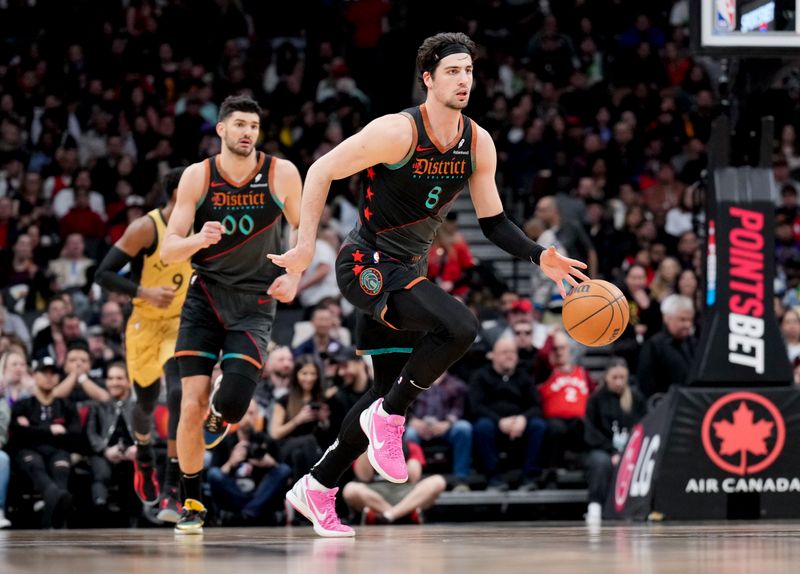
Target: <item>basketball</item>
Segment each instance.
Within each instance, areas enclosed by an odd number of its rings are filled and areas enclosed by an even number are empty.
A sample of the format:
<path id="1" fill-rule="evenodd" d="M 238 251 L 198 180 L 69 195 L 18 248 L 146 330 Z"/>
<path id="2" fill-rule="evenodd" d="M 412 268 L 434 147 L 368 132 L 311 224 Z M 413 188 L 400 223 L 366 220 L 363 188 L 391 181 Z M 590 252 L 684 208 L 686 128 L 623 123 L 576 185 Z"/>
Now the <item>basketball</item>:
<path id="1" fill-rule="evenodd" d="M 617 286 L 603 280 L 592 280 L 582 283 L 571 291 L 564 301 L 562 312 L 563 325 L 570 336 L 581 344 L 592 347 L 598 347 L 610 344 L 620 336 L 628 324 L 629 316 L 628 301 Z"/>

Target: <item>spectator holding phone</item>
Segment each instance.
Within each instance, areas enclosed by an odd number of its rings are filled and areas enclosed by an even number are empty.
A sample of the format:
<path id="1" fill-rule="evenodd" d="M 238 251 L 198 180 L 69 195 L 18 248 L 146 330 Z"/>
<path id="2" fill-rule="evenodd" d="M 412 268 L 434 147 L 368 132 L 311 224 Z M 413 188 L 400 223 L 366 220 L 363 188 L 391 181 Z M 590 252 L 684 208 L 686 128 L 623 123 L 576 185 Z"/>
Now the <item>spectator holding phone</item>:
<path id="1" fill-rule="evenodd" d="M 289 465 L 292 469 L 294 482 L 305 475 L 322 454 L 321 444 L 328 444 L 327 436 L 330 431 L 330 408 L 324 401 L 322 367 L 313 355 L 302 355 L 296 359 L 290 380 L 288 393 L 276 400 L 268 432 L 274 440 L 278 441 L 280 461 Z"/>

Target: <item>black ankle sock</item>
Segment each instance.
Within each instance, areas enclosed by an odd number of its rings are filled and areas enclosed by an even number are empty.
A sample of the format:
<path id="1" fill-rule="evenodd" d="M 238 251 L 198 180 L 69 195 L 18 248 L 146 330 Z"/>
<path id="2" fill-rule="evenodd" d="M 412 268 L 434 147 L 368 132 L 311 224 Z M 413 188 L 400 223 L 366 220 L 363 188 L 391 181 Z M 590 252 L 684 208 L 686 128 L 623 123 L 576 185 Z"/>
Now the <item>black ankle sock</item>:
<path id="1" fill-rule="evenodd" d="M 396 385 L 394 384 L 384 399 L 382 407 L 388 414 L 405 416 L 408 408 L 420 394 L 429 388 L 429 385 L 425 385 L 409 376 L 404 368 Z"/>
<path id="2" fill-rule="evenodd" d="M 167 492 L 174 490 L 178 487 L 181 474 L 180 471 L 177 458 L 168 458 L 168 459 L 165 471 L 165 481 L 164 487 Z"/>
<path id="3" fill-rule="evenodd" d="M 193 499 L 199 501 L 201 500 L 202 484 L 200 471 L 199 473 L 188 475 L 183 473 L 181 474 L 182 500 Z"/>

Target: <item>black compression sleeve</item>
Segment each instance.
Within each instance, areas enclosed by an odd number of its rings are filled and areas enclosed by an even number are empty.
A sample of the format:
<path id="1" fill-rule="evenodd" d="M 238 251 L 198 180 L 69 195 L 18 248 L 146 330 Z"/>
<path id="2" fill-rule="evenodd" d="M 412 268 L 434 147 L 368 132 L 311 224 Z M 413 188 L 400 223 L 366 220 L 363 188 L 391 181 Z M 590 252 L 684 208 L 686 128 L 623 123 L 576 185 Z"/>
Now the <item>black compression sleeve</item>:
<path id="1" fill-rule="evenodd" d="M 137 296 L 138 284 L 117 273 L 133 258 L 113 245 L 110 250 L 99 265 L 96 272 L 95 281 L 102 287 L 110 291 L 126 294 L 132 297 Z"/>
<path id="2" fill-rule="evenodd" d="M 508 253 L 518 258 L 528 260 L 539 265 L 541 255 L 544 250 L 542 246 L 528 238 L 522 230 L 507 218 L 505 211 L 497 215 L 478 219 L 481 229 L 487 239 Z"/>

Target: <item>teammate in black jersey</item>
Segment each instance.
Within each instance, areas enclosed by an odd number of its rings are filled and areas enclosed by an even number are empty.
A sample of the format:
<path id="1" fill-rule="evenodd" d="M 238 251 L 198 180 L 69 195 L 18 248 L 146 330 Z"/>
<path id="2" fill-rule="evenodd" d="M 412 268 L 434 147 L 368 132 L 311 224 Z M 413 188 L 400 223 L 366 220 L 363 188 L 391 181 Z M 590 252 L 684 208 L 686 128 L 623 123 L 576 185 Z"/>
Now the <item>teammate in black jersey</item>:
<path id="1" fill-rule="evenodd" d="M 276 301 L 289 302 L 295 297 L 300 273 L 286 273 L 267 259 L 267 254 L 280 249 L 282 215 L 295 228 L 298 223 L 302 182 L 297 169 L 288 161 L 275 158 L 254 150 L 260 124 L 260 107 L 251 98 L 237 96 L 227 98 L 222 104 L 216 129 L 222 141 L 221 154 L 188 167 L 180 180 L 176 202 L 161 250 L 161 258 L 167 264 L 191 258 L 194 272 L 182 311 L 176 351 L 182 381 L 183 393 L 177 439 L 178 458 L 182 476 L 184 510 L 176 526 L 176 532 L 193 533 L 202 532 L 205 509 L 200 501 L 200 474 L 203 468 L 204 446 L 211 449 L 226 435 L 230 423 L 238 422 L 246 412 L 260 375 L 275 313 Z M 210 398 L 210 374 L 221 353 L 223 376 L 215 382 Z"/>
<path id="2" fill-rule="evenodd" d="M 337 277 L 342 294 L 360 311 L 356 336 L 359 353 L 373 355 L 376 383 L 346 416 L 337 440 L 312 470 L 287 493 L 287 500 L 313 523 L 317 533 L 324 536 L 353 536 L 353 530 L 340 524 L 335 512 L 335 487 L 341 475 L 365 449 L 377 473 L 398 484 L 408 479 L 401 443 L 405 413 L 411 402 L 468 349 L 477 335 L 478 323 L 473 314 L 461 303 L 425 278 L 426 258 L 434 235 L 456 195 L 467 183 L 484 235 L 507 252 L 536 264 L 565 292 L 563 280 L 577 286 L 576 278 L 585 279 L 583 262 L 563 257 L 552 248 L 543 250 L 506 217 L 495 183 L 496 153 L 490 134 L 462 114 L 470 96 L 475 45 L 465 34 L 443 33 L 426 39 L 418 50 L 417 63 L 427 95 L 424 105 L 377 119 L 314 163 L 306 177 L 297 247 L 282 255 L 271 255 L 272 261 L 294 273 L 303 272 L 313 257 L 316 232 L 331 182 L 365 170 L 363 191 L 360 200 L 360 223 L 351 233 L 337 258 Z"/>

